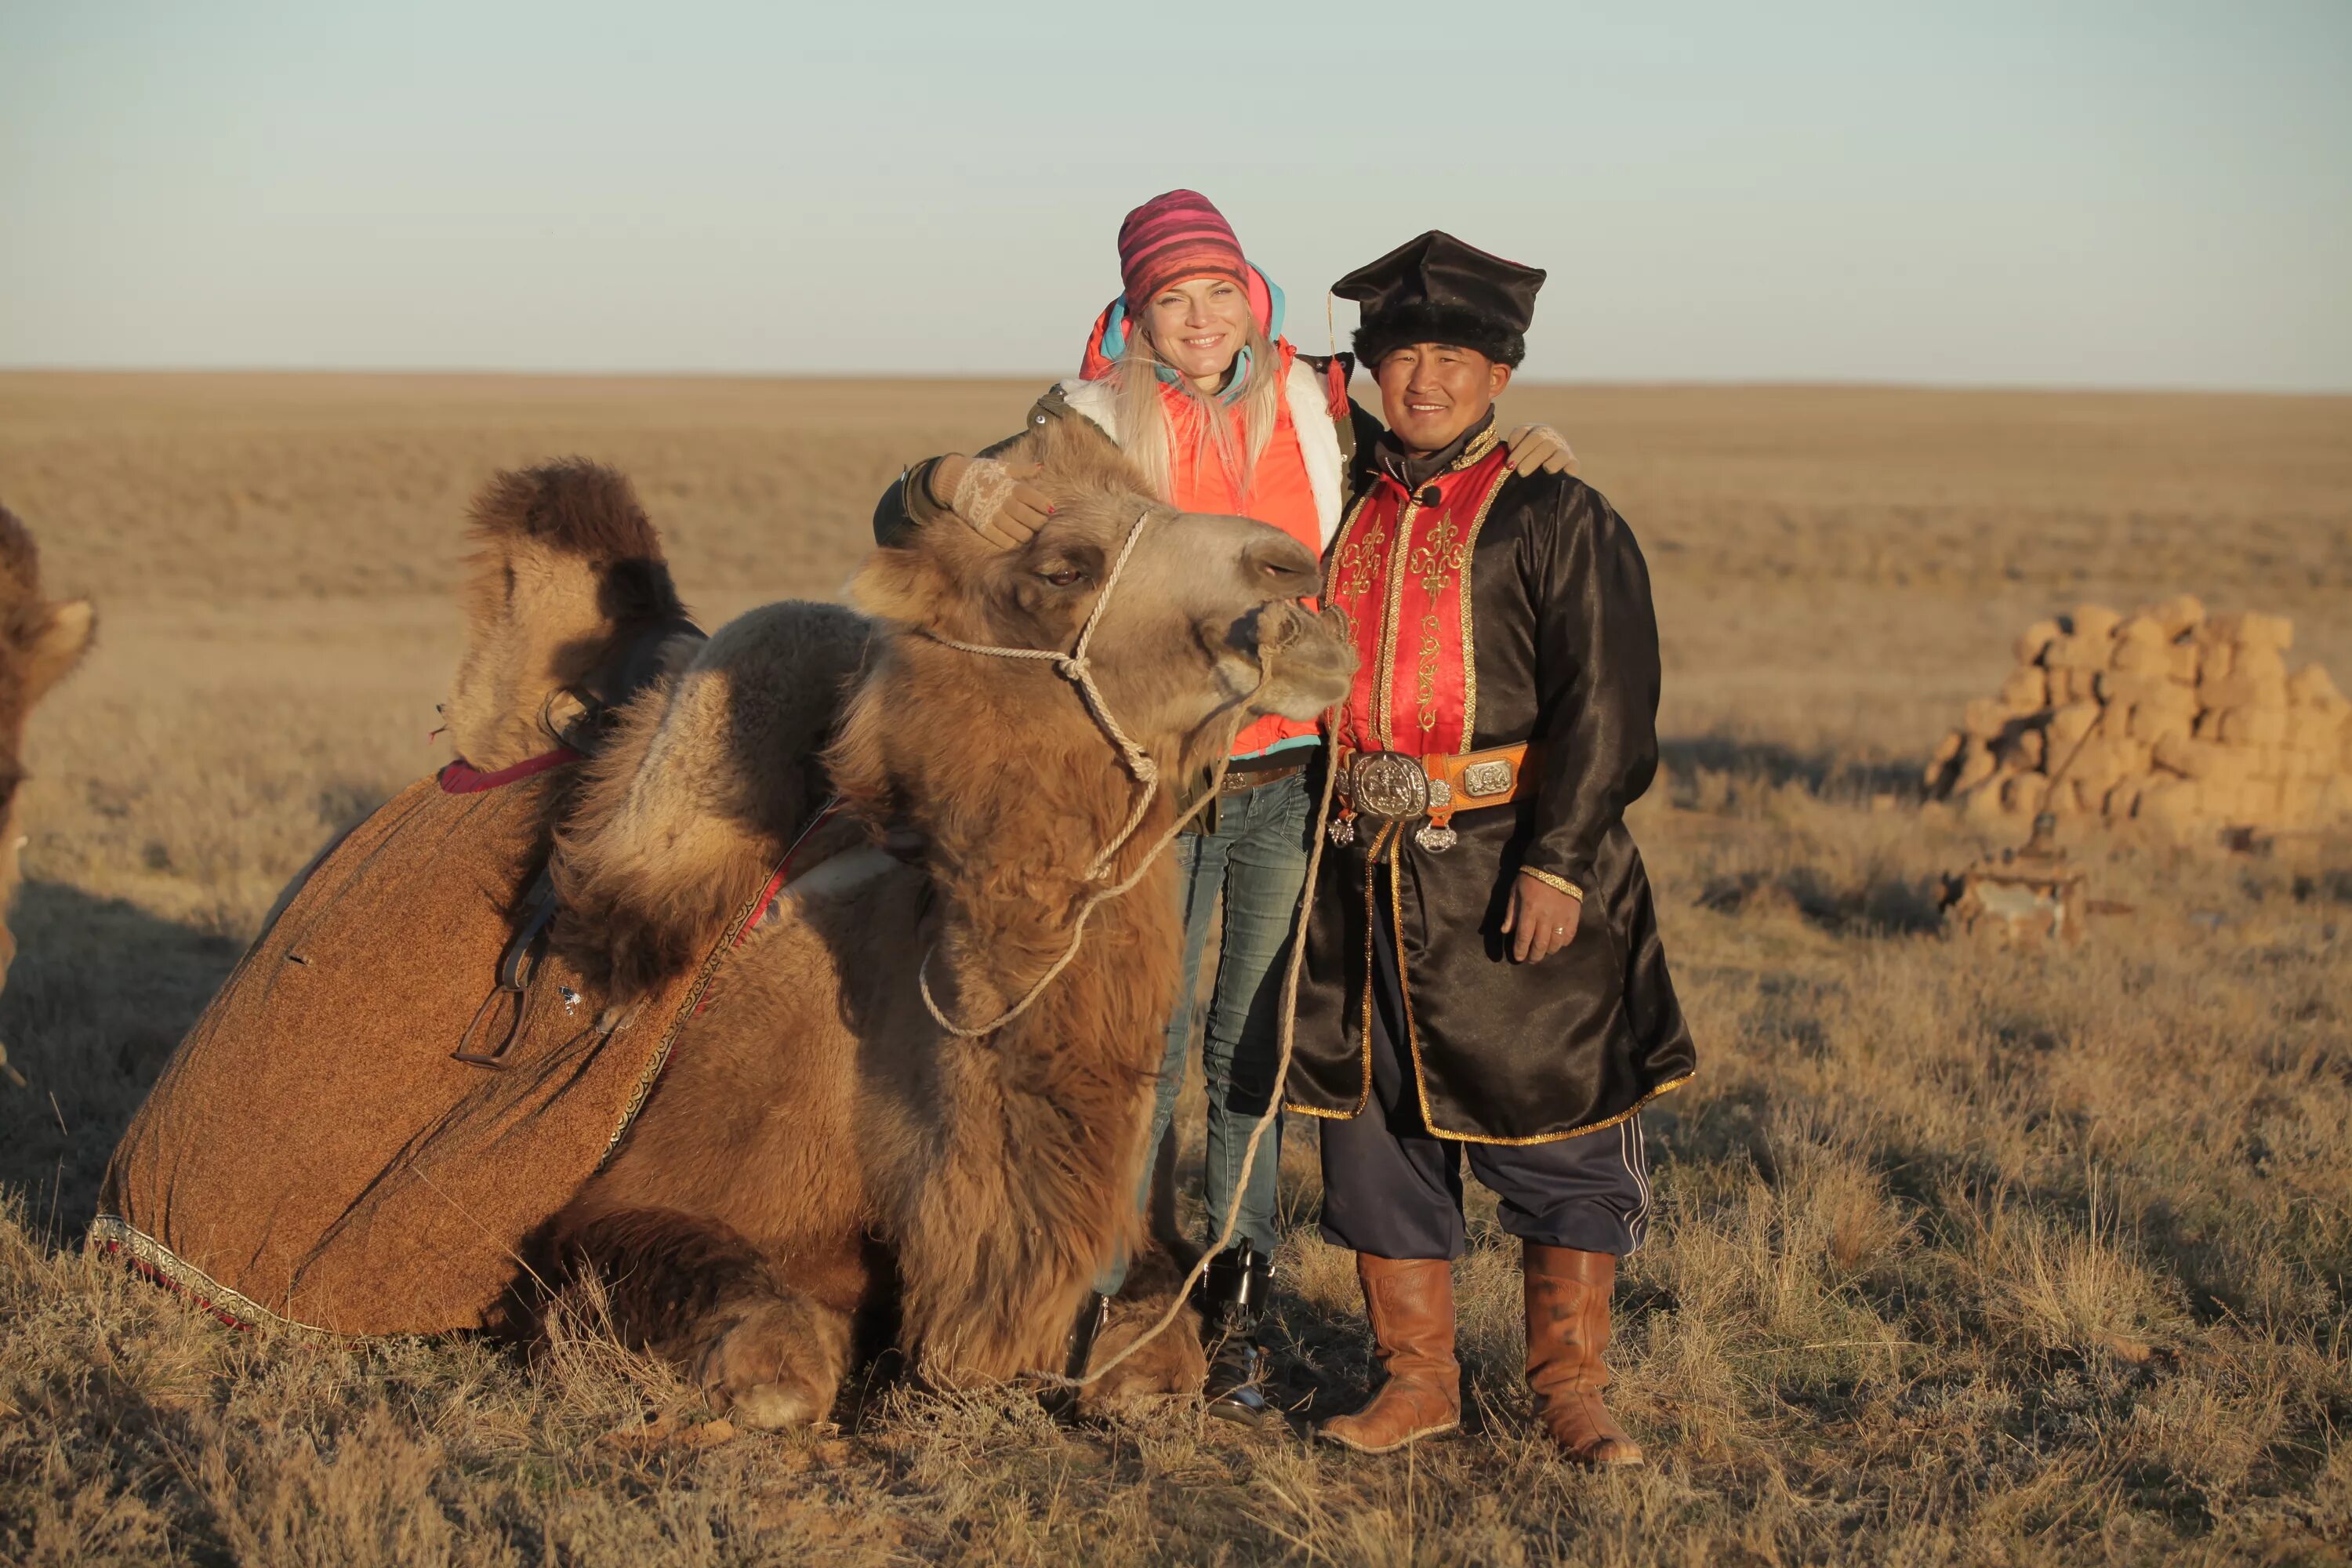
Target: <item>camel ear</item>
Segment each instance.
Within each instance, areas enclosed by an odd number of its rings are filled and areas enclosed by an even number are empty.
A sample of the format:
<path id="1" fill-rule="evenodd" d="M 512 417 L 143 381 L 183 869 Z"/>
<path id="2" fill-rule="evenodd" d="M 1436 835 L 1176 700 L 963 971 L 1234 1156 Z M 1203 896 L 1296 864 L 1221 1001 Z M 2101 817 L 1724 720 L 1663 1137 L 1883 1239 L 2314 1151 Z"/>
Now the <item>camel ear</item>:
<path id="1" fill-rule="evenodd" d="M 875 551 L 845 586 L 845 597 L 855 610 L 878 618 L 919 624 L 934 607 L 945 588 L 944 576 L 919 552 L 904 549 L 885 549 Z"/>
<path id="2" fill-rule="evenodd" d="M 81 599 L 51 605 L 43 623 L 23 649 L 26 661 L 25 682 L 26 691 L 35 699 L 68 673 L 87 652 L 95 631 L 95 611 L 91 601 Z"/>
<path id="3" fill-rule="evenodd" d="M 509 547 L 501 540 L 483 540 L 466 558 L 457 594 L 457 604 L 467 618 L 470 635 L 478 639 L 507 615 L 513 597 L 515 573 Z"/>

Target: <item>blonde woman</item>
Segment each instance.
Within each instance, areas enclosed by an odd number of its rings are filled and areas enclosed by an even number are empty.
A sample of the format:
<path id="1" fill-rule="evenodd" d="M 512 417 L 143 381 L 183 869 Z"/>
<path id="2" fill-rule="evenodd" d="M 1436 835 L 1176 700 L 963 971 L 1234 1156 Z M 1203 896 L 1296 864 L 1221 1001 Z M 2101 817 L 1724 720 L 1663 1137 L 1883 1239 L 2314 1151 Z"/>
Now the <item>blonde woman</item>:
<path id="1" fill-rule="evenodd" d="M 1118 236 L 1123 291 L 1096 320 L 1079 378 L 1054 386 L 1031 409 L 1029 426 L 1082 417 L 1114 441 L 1159 496 L 1185 511 L 1248 516 L 1278 527 L 1321 554 L 1338 528 L 1360 447 L 1368 451 L 1381 426 L 1348 396 L 1349 358 L 1304 355 L 1281 336 L 1282 294 L 1244 256 L 1229 225 L 1206 197 L 1180 189 L 1129 212 Z M 1149 1149 L 1160 1146 L 1183 1079 L 1198 974 L 1213 911 L 1223 903 L 1219 966 L 1203 1036 L 1208 1117 L 1203 1195 L 1214 1233 L 1235 1201 L 1245 1148 L 1273 1093 L 1283 960 L 1304 884 L 1313 801 L 1307 774 L 1321 746 L 1316 725 L 1273 717 L 1256 721 L 1238 735 L 1219 796 L 1178 843 L 1185 939 L 1182 988 L 1168 1029 Z M 1213 1352 L 1205 1397 L 1210 1414 L 1254 1426 L 1268 1417 L 1257 1331 L 1267 1305 L 1276 1248 L 1278 1125 L 1263 1141 L 1242 1191 L 1233 1243 L 1211 1261 L 1199 1303 Z M 950 454 L 915 464 L 884 497 L 874 517 L 878 542 L 950 518 L 1007 550 L 1024 544 L 1052 510 L 1046 496 L 1024 483 L 1026 431 L 972 457 Z M 1518 471 L 1559 471 L 1573 462 L 1566 445 L 1549 429 L 1525 426 L 1508 437 Z"/>

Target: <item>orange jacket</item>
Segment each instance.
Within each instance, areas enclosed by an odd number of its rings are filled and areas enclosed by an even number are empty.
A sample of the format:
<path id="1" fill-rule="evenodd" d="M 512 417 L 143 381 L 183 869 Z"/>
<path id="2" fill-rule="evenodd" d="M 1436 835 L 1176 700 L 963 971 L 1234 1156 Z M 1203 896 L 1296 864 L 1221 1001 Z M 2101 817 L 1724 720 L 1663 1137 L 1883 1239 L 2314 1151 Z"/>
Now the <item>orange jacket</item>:
<path id="1" fill-rule="evenodd" d="M 1171 439 L 1171 501 L 1184 511 L 1245 516 L 1274 525 L 1320 556 L 1324 531 L 1288 398 L 1278 400 L 1276 426 L 1243 494 L 1208 446 L 1206 461 L 1198 421 L 1221 415 L 1233 422 L 1233 446 L 1242 451 L 1245 438 L 1240 409 L 1217 405 L 1212 412 L 1180 388 L 1163 388 L 1163 405 Z M 1282 742 L 1317 736 L 1318 725 L 1268 714 L 1249 723 L 1235 738 L 1232 754 L 1238 758 L 1260 753 Z M 1277 373 L 1287 378 L 1297 353 L 1286 341 L 1275 345 L 1281 358 Z"/>

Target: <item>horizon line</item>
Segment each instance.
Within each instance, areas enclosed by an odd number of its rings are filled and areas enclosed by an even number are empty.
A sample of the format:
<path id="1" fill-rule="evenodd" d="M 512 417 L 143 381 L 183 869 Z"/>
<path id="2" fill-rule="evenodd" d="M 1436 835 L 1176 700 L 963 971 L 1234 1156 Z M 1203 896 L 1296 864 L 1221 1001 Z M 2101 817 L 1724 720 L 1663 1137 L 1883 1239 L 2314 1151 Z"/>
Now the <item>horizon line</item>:
<path id="1" fill-rule="evenodd" d="M 335 378 L 398 380 L 459 379 L 570 382 L 614 381 L 932 383 L 1057 383 L 1073 377 L 1052 370 L 926 371 L 886 372 L 869 369 L 723 370 L 703 369 L 557 369 L 469 366 L 299 366 L 267 364 L 179 365 L 80 365 L 66 363 L 0 363 L 0 376 Z M 1515 377 L 1515 384 L 1531 389 L 1605 390 L 1835 391 L 2144 396 L 2214 396 L 2326 399 L 2352 397 L 2352 384 L 2317 387 L 2188 383 L 2121 384 L 1823 377 Z"/>

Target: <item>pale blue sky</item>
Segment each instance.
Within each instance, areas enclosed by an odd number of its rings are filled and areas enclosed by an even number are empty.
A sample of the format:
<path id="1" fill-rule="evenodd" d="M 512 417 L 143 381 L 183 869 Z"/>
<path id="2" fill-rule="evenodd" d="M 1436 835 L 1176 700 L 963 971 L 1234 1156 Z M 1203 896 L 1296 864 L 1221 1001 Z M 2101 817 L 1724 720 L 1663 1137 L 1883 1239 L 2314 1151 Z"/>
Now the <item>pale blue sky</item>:
<path id="1" fill-rule="evenodd" d="M 1528 371 L 1547 380 L 1869 380 L 1973 384 L 2352 388 L 2352 0 L 1910 5 L 1062 5 L 404 4 L 0 0 L 0 365 L 380 367 L 726 372 L 1044 372 L 1073 369 L 1085 324 L 1117 287 L 1112 237 L 1127 207 L 1176 184 L 1208 192 L 1291 296 L 1293 339 L 1323 349 L 1325 284 L 1430 226 L 1548 269 Z"/>

